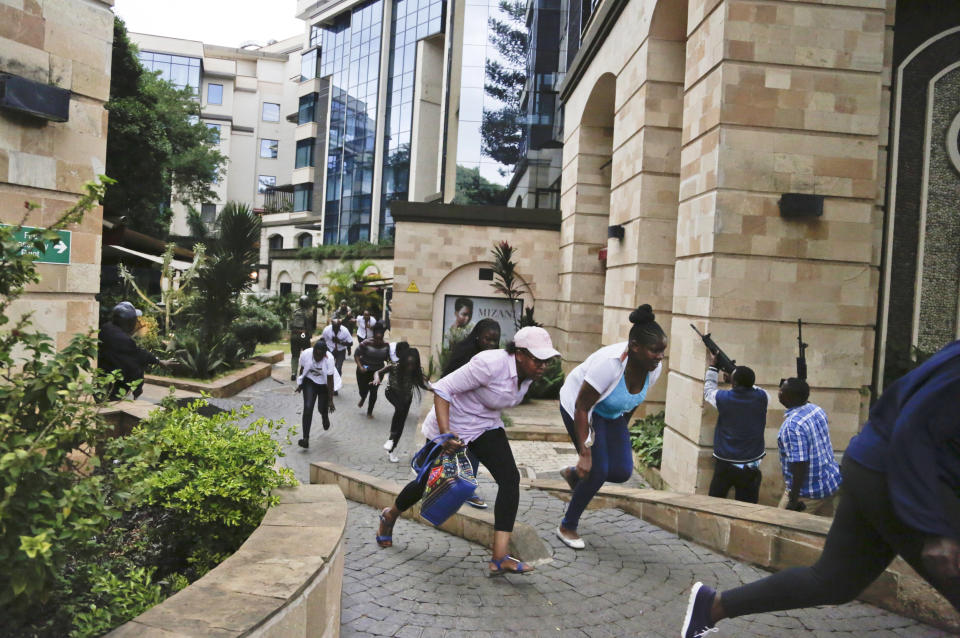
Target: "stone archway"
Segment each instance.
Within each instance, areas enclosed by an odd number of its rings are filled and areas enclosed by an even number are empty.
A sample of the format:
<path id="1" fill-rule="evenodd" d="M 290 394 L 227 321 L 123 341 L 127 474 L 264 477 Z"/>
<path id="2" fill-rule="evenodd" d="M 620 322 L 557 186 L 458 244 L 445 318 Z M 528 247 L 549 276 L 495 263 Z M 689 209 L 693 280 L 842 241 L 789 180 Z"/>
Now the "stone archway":
<path id="1" fill-rule="evenodd" d="M 614 117 L 616 78 L 612 73 L 606 73 L 597 80 L 585 104 L 581 120 L 568 129 L 564 153 L 563 192 L 561 196 L 562 225 L 560 241 L 560 283 L 561 299 L 559 305 L 558 328 L 563 332 L 564 342 L 560 349 L 566 362 L 573 364 L 582 361 L 601 344 L 605 274 L 601 251 L 605 249 L 610 210 L 610 181 L 612 169 Z"/>

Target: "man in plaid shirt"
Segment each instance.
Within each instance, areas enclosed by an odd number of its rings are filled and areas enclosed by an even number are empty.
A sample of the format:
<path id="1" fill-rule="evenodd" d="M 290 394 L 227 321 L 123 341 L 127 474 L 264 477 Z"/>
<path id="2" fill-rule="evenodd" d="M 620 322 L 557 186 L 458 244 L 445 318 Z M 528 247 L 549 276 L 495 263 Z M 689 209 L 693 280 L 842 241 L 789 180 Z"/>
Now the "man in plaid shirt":
<path id="1" fill-rule="evenodd" d="M 808 402 L 809 385 L 799 378 L 790 378 L 781 382 L 778 398 L 787 410 L 778 435 L 778 445 L 786 489 L 778 507 L 825 516 L 832 516 L 835 508 L 835 499 L 841 480 L 839 467 L 835 459 L 829 433 L 827 416 L 823 409 L 816 405 Z"/>

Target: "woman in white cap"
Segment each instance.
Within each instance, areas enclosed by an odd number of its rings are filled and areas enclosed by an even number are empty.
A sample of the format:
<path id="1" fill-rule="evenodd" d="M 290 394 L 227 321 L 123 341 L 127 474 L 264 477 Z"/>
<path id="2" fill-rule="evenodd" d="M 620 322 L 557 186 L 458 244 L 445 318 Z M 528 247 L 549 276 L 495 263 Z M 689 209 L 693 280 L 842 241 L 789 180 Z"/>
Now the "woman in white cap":
<path id="1" fill-rule="evenodd" d="M 556 532 L 562 542 L 574 549 L 583 549 L 586 545 L 577 532 L 580 516 L 605 481 L 621 483 L 629 479 L 633 471 L 633 459 L 628 427 L 634 411 L 660 376 L 667 343 L 665 332 L 656 322 L 650 304 L 643 304 L 631 313 L 629 319 L 633 325 L 627 341 L 607 346 L 595 352 L 569 374 L 560 392 L 561 416 L 579 455 L 577 466 L 564 468 L 560 473 L 572 488 L 572 498 Z"/>
<path id="2" fill-rule="evenodd" d="M 493 554 L 488 566 L 490 576 L 508 573 L 527 574 L 534 568 L 508 555 L 507 551 L 519 504 L 519 473 L 501 420 L 501 411 L 519 404 L 534 380 L 542 376 L 550 359 L 560 355 L 553 347 L 549 334 L 540 327 L 525 327 L 518 331 L 505 348 L 480 352 L 461 368 L 433 384 L 434 406 L 424 422 L 422 430 L 428 441 L 447 433 L 453 433 L 454 437 L 445 441 L 443 451 L 453 452 L 465 445 L 477 456 L 499 486 L 494 508 L 494 531 Z M 380 547 L 390 547 L 392 543 L 392 528 L 400 514 L 418 502 L 423 495 L 424 485 L 414 479 L 403 489 L 392 506 L 381 511 L 377 540 Z M 429 459 L 418 459 L 419 464 Z"/>

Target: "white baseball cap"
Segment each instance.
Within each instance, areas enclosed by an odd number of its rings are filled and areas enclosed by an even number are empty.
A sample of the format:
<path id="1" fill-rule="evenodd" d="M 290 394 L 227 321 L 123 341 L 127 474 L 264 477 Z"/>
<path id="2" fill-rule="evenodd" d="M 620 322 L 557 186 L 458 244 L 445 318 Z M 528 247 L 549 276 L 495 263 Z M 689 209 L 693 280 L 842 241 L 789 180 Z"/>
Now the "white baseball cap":
<path id="1" fill-rule="evenodd" d="M 529 326 L 521 329 L 515 333 L 513 340 L 515 345 L 528 351 L 531 355 L 540 360 L 544 360 L 561 355 L 553 346 L 549 333 L 543 328 L 533 326 Z"/>

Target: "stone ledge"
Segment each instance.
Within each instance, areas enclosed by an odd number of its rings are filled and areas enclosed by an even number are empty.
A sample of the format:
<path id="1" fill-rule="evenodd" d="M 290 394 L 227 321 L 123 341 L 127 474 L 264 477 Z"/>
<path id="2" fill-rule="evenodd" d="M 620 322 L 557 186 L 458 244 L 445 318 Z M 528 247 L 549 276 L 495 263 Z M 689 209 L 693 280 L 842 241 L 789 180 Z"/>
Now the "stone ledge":
<path id="1" fill-rule="evenodd" d="M 152 375 L 145 375 L 144 382 L 152 385 L 171 386 L 183 390 L 206 393 L 215 398 L 224 398 L 233 396 L 250 386 L 270 376 L 272 368 L 272 363 L 258 362 L 209 383 Z"/>
<path id="2" fill-rule="evenodd" d="M 570 438 L 565 428 L 558 428 L 554 426 L 538 425 L 516 425 L 504 429 L 509 440 L 528 441 L 563 442 L 570 443 Z"/>
<path id="3" fill-rule="evenodd" d="M 729 556 L 774 571 L 812 564 L 820 556 L 832 519 L 758 505 L 694 494 L 684 494 L 609 485 L 602 488 L 595 499 L 601 506 L 614 507 L 676 534 L 681 537 Z M 897 558 L 879 578 L 861 595 L 860 599 L 889 610 L 953 632 L 960 631 L 960 617 L 946 601 L 901 559 Z M 531 487 L 547 491 L 568 500 L 570 491 L 565 482 L 535 479 L 526 483 Z"/>
<path id="4" fill-rule="evenodd" d="M 195 636 L 320 637 L 337 637 L 340 629 L 340 603 L 345 548 L 343 541 L 347 512 L 345 497 L 335 485 L 301 485 L 278 490 L 282 502 L 268 511 L 261 524 L 234 554 L 202 578 L 160 604 L 107 634 L 113 638 L 150 638 Z"/>
<path id="5" fill-rule="evenodd" d="M 348 499 L 382 509 L 391 505 L 403 487 L 395 482 L 378 478 L 334 463 L 318 462 L 310 465 L 310 483 L 337 484 Z M 494 521 L 493 513 L 464 507 L 438 528 L 444 531 L 487 547 L 492 547 L 494 531 L 493 527 Z M 552 553 L 531 525 L 517 522 L 512 533 L 509 550 L 511 554 L 529 563 L 536 565 L 552 562 Z M 426 524 L 419 516 L 419 503 L 402 514 L 405 518 Z M 371 539 L 374 534 L 371 528 Z"/>
<path id="6" fill-rule="evenodd" d="M 283 361 L 285 354 L 283 350 L 273 350 L 253 356 L 251 360 L 267 363 L 279 363 Z"/>

